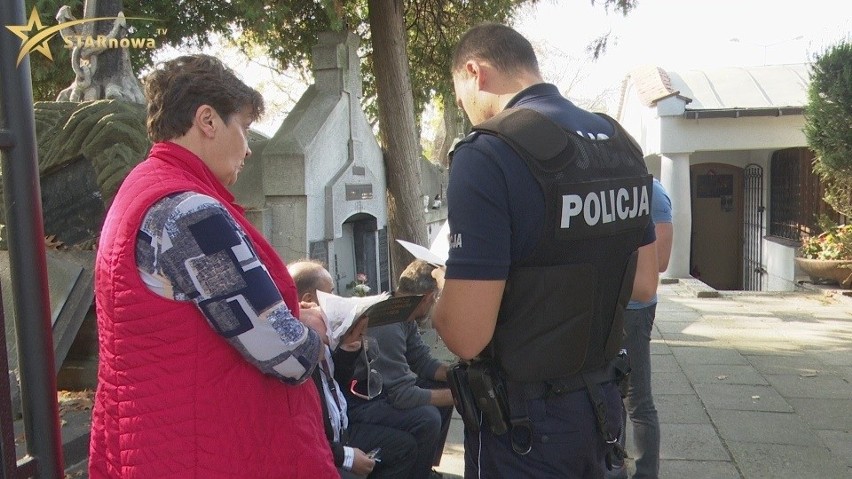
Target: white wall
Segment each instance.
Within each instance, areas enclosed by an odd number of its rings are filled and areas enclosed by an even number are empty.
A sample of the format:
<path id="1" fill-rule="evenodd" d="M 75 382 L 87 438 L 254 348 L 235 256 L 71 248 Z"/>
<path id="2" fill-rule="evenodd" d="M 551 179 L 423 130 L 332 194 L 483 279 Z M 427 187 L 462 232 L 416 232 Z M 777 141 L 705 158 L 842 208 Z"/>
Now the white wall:
<path id="1" fill-rule="evenodd" d="M 803 131 L 804 119 L 802 115 L 790 115 L 792 116 L 705 119 L 689 120 L 679 117 L 661 117 L 661 127 L 663 134 L 660 147 L 662 152 L 774 149 L 804 146 L 806 142 Z"/>
<path id="2" fill-rule="evenodd" d="M 771 291 L 794 291 L 797 287 L 795 280 L 795 259 L 796 247 L 792 246 L 783 245 L 774 241 L 764 240 L 763 245 L 767 272 L 764 284 L 764 290 Z"/>

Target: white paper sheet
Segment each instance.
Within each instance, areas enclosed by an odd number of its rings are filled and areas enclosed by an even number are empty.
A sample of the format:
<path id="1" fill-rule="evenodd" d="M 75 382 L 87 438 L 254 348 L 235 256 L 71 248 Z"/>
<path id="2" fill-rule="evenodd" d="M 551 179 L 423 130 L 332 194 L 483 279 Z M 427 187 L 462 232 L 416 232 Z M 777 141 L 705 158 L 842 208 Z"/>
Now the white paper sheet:
<path id="1" fill-rule="evenodd" d="M 318 304 L 324 313 L 331 350 L 335 350 L 341 339 L 359 317 L 371 306 L 390 297 L 389 293 L 384 293 L 376 295 L 363 297 L 342 297 L 317 290 Z"/>
<path id="2" fill-rule="evenodd" d="M 408 250 L 415 258 L 423 260 L 438 267 L 445 266 L 446 261 L 446 257 L 442 257 L 426 248 L 422 246 L 403 240 L 398 239 L 395 240 Z"/>
<path id="3" fill-rule="evenodd" d="M 450 231 L 448 221 L 446 219 L 442 226 L 438 232 L 435 239 L 430 246 L 429 249 L 432 253 L 441 258 L 444 258 L 444 262 L 448 258 L 449 250 L 449 235 Z"/>

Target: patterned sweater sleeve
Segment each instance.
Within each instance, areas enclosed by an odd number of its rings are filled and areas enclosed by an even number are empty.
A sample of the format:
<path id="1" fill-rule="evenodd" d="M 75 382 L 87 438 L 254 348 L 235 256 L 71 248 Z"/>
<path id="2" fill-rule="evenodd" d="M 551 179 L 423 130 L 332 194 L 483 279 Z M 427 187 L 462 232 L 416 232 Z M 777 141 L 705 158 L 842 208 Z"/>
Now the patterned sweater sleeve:
<path id="1" fill-rule="evenodd" d="M 213 329 L 241 353 L 244 358 L 263 372 L 292 385 L 308 379 L 318 361 L 321 342 L 318 334 L 296 319 L 287 306 L 263 263 L 259 259 L 244 231 L 221 204 L 209 196 L 186 191 L 163 198 L 148 210 L 138 233 L 136 245 L 137 266 L 143 280 L 150 290 L 165 298 L 194 302 Z"/>

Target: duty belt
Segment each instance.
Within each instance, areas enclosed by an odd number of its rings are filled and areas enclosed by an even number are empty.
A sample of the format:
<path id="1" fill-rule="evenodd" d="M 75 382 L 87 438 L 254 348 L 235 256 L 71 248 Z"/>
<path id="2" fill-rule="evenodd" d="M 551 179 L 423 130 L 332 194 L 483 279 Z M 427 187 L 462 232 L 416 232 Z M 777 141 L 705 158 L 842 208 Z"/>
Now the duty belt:
<path id="1" fill-rule="evenodd" d="M 510 391 L 513 389 L 522 390 L 524 399 L 529 400 L 539 399 L 548 395 L 559 395 L 581 390 L 587 387 L 584 376 L 587 376 L 589 381 L 594 384 L 603 384 L 617 379 L 620 371 L 615 364 L 612 362 L 606 366 L 596 371 L 573 375 L 569 377 L 531 383 L 512 381 L 507 380 L 507 386 Z"/>
<path id="2" fill-rule="evenodd" d="M 544 398 L 549 395 L 559 395 L 586 389 L 591 400 L 597 421 L 598 431 L 604 441 L 615 448 L 615 454 L 620 455 L 624 453 L 617 441 L 617 437 L 613 438 L 607 434 L 606 411 L 602 396 L 598 388 L 593 386 L 615 381 L 630 372 L 625 357 L 617 356 L 608 365 L 598 370 L 576 374 L 568 377 L 545 381 L 526 383 L 528 382 L 506 381 L 511 426 L 510 435 L 513 450 L 520 455 L 526 455 L 532 450 L 533 434 L 526 401 Z M 608 454 L 606 462 L 609 469 L 611 461 Z"/>

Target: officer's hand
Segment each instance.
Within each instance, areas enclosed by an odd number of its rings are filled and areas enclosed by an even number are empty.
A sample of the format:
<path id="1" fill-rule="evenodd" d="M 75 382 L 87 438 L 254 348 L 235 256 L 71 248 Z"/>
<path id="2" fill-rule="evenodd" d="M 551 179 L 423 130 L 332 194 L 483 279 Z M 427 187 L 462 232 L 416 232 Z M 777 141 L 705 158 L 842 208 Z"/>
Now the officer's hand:
<path id="1" fill-rule="evenodd" d="M 367 476 L 372 472 L 376 464 L 375 460 L 371 459 L 368 455 L 358 448 L 354 448 L 354 459 L 352 468 L 352 472 L 360 476 Z"/>

